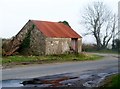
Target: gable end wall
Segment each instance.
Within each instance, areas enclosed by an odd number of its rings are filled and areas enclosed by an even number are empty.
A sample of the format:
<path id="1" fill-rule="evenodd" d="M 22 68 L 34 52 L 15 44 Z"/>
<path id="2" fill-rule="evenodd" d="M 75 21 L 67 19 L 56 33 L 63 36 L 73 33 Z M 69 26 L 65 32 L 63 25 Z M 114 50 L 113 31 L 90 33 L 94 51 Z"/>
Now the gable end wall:
<path id="1" fill-rule="evenodd" d="M 19 32 L 15 37 L 17 38 L 17 40 L 21 41 L 21 44 L 24 39 L 25 39 L 26 35 L 30 30 L 31 30 L 31 32 L 30 35 L 30 47 L 28 48 L 22 49 L 22 52 L 25 52 L 25 54 L 34 55 L 41 55 L 45 54 L 45 37 L 37 28 L 34 24 L 30 21 L 28 21 L 25 25 Z M 34 26 L 34 28 L 32 30 L 30 29 L 32 28 L 33 24 Z"/>
<path id="2" fill-rule="evenodd" d="M 36 26 L 35 27 L 31 32 L 31 36 L 30 41 L 31 39 L 30 44 L 30 50 L 32 55 L 45 55 L 45 46 L 46 46 L 45 42 L 45 38 L 46 38 L 41 31 L 38 30 Z"/>

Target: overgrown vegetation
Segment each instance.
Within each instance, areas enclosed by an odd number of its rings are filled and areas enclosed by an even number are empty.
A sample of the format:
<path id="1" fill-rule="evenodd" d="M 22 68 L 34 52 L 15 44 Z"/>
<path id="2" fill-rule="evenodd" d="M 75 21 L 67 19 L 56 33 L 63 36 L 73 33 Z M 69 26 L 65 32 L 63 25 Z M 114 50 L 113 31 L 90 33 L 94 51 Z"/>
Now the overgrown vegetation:
<path id="1" fill-rule="evenodd" d="M 15 56 L 11 56 L 3 57 L 2 61 L 3 65 L 4 67 L 4 65 L 19 64 L 26 64 L 29 63 L 27 64 L 41 63 L 39 64 L 44 63 L 49 63 L 60 62 L 75 61 L 82 61 L 91 60 L 95 60 L 101 58 L 101 56 L 94 55 L 83 53 L 79 54 L 67 54 L 53 55 L 39 56 L 17 56 L 17 55 Z"/>
<path id="2" fill-rule="evenodd" d="M 71 29 L 71 27 L 67 21 L 60 21 L 57 23 L 62 23 L 70 27 Z"/>
<path id="3" fill-rule="evenodd" d="M 21 45 L 20 46 L 19 50 L 20 54 L 27 54 L 29 51 L 28 50 L 30 46 L 30 40 L 31 32 L 34 28 L 34 25 L 32 25 L 31 29 L 27 32 L 25 37 Z M 25 52 L 25 50 L 26 50 L 26 51 Z"/>
<path id="4" fill-rule="evenodd" d="M 83 42 L 82 47 L 82 51 L 89 52 L 98 50 L 97 49 L 97 48 L 95 44 L 84 44 Z"/>
<path id="5" fill-rule="evenodd" d="M 31 31 L 28 31 L 28 33 L 26 33 L 26 35 L 21 45 L 21 48 L 29 48 L 30 42 L 30 37 Z"/>
<path id="6" fill-rule="evenodd" d="M 112 50 L 120 52 L 120 39 L 115 39 L 114 41 L 113 39 L 112 46 Z"/>
<path id="7" fill-rule="evenodd" d="M 96 45 L 94 44 L 83 44 L 82 47 L 82 51 L 85 52 L 91 52 L 104 53 L 108 53 L 119 54 L 120 52 L 120 51 L 117 50 L 120 48 L 114 49 L 108 49 L 110 48 L 100 49 L 98 50 Z"/>
<path id="8" fill-rule="evenodd" d="M 116 74 L 118 75 L 114 75 L 109 78 L 105 81 L 107 83 L 105 85 L 100 88 L 101 89 L 120 89 L 120 85 L 119 87 L 120 83 L 120 74 Z"/>

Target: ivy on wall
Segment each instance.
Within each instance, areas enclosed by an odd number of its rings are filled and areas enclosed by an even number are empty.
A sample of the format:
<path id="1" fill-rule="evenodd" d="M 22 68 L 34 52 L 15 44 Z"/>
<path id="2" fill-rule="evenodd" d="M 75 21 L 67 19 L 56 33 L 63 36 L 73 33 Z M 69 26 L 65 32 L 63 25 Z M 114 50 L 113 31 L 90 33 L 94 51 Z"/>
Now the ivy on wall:
<path id="1" fill-rule="evenodd" d="M 20 46 L 20 52 L 24 50 L 25 49 L 29 48 L 30 46 L 30 44 L 31 32 L 34 28 L 36 26 L 32 25 L 33 26 L 29 29 L 31 30 L 27 30 L 29 31 L 25 34 L 25 38 L 23 40 L 21 45 Z"/>

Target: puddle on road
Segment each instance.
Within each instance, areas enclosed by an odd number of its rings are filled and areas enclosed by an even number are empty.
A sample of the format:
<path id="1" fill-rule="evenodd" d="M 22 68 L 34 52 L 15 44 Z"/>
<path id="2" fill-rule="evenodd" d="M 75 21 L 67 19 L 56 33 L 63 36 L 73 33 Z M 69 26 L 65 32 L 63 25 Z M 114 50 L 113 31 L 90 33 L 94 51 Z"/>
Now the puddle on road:
<path id="1" fill-rule="evenodd" d="M 23 82 L 23 80 L 4 80 L 1 82 L 0 83 L 3 85 L 1 86 L 0 87 L 20 87 L 24 85 L 19 83 Z"/>
<path id="2" fill-rule="evenodd" d="M 69 76 L 65 74 L 61 75 L 56 75 L 43 77 L 37 78 L 27 80 L 23 81 L 25 80 L 3 80 L 2 83 L 2 87 L 62 87 L 60 86 L 65 87 L 69 87 L 67 86 L 76 87 L 99 87 L 102 81 L 108 76 L 110 76 L 114 74 L 117 74 L 117 72 L 110 72 L 108 73 L 99 73 L 93 74 L 89 73 L 83 74 L 76 76 Z"/>
<path id="3" fill-rule="evenodd" d="M 50 79 L 50 77 L 42 79 L 40 78 L 38 78 L 30 80 L 23 81 L 22 83 L 24 86 L 33 85 L 36 87 L 40 87 L 37 85 L 47 85 L 49 87 L 60 87 L 65 85 L 62 83 L 61 84 L 62 81 L 71 80 L 78 78 L 79 77 L 69 76 L 60 76 L 58 77 L 51 77 Z"/>
<path id="4" fill-rule="evenodd" d="M 102 82 L 109 76 L 111 76 L 118 73 L 119 72 L 113 72 L 115 73 L 110 72 L 112 73 L 99 73 L 95 75 L 92 75 L 86 78 L 88 79 L 87 80 L 84 84 L 83 82 L 83 86 L 88 87 L 99 87 L 103 85 Z M 86 77 L 84 78 L 82 79 L 85 79 Z M 91 77 L 91 79 L 89 78 Z M 83 76 L 84 76 L 84 75 L 83 74 Z"/>

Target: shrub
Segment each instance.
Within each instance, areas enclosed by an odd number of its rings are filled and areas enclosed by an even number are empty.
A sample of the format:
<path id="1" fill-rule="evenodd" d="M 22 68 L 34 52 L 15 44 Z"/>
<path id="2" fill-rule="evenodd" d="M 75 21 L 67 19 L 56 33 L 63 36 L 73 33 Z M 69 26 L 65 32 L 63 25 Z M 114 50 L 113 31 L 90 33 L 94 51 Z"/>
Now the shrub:
<path id="1" fill-rule="evenodd" d="M 96 51 L 97 50 L 97 46 L 94 44 L 85 44 L 83 43 L 82 47 L 82 51 L 87 51 L 85 52 L 92 51 Z"/>

